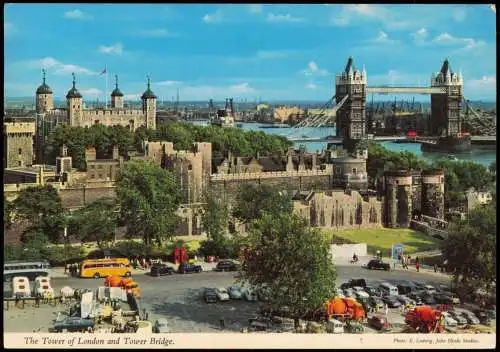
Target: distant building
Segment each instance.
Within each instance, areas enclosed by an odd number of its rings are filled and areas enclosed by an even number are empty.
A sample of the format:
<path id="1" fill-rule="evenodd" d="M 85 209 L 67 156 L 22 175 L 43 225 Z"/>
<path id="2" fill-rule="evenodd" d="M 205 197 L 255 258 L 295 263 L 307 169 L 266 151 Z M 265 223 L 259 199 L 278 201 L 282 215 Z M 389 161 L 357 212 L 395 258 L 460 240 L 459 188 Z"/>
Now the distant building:
<path id="1" fill-rule="evenodd" d="M 281 123 L 285 123 L 289 121 L 292 117 L 293 116 L 303 115 L 304 113 L 303 109 L 295 106 L 293 107 L 279 107 L 274 109 L 274 120 L 279 122 Z"/>
<path id="2" fill-rule="evenodd" d="M 467 206 L 467 210 L 472 210 L 479 205 L 481 205 L 488 204 L 491 200 L 492 202 L 492 196 L 491 192 L 481 192 L 477 191 L 473 188 L 471 188 L 466 192 Z"/>

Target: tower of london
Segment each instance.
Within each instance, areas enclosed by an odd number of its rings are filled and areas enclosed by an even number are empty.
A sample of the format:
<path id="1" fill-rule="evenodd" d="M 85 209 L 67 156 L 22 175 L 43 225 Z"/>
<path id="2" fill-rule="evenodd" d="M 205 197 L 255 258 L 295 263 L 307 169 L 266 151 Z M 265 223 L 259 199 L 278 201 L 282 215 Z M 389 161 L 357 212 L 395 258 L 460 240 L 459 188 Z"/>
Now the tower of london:
<path id="1" fill-rule="evenodd" d="M 49 121 L 55 124 L 63 123 L 78 127 L 87 127 L 99 123 L 108 126 L 112 126 L 117 125 L 127 127 L 133 132 L 142 125 L 150 129 L 156 129 L 156 103 L 157 97 L 151 89 L 151 85 L 150 78 L 148 77 L 146 90 L 141 97 L 142 105 L 141 109 L 124 108 L 124 95 L 119 88 L 118 83 L 118 77 L 115 75 L 115 88 L 111 94 L 111 106 L 102 108 L 93 108 L 89 109 L 85 108 L 82 95 L 76 87 L 76 78 L 74 72 L 73 75 L 72 87 L 66 95 L 66 108 L 54 108 L 54 101 L 53 92 L 46 82 L 45 71 L 43 71 L 43 81 L 36 91 L 36 113 L 45 121 Z"/>

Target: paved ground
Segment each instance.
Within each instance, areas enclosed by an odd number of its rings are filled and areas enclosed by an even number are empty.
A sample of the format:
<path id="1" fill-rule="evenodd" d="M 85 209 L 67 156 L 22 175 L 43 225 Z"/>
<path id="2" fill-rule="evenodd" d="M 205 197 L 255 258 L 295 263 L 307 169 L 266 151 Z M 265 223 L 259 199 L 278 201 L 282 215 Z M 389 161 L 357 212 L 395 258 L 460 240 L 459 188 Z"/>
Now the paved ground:
<path id="1" fill-rule="evenodd" d="M 159 278 L 149 276 L 143 271 L 134 272 L 133 277 L 139 283 L 142 293 L 141 305 L 149 314 L 149 320 L 154 320 L 161 317 L 168 319 L 172 332 L 214 332 L 219 330 L 219 320 L 222 316 L 226 322 L 226 330 L 233 331 L 239 331 L 242 327 L 247 325 L 248 319 L 256 314 L 257 308 L 263 303 L 259 302 L 233 301 L 208 304 L 203 302 L 201 295 L 202 287 L 227 287 L 235 283 L 234 273 L 226 273 L 210 271 L 214 264 L 205 264 L 206 271 L 198 274 L 176 274 Z M 388 272 L 363 269 L 360 264 L 353 265 L 346 263 L 337 263 L 338 284 L 345 282 L 354 277 L 365 277 L 370 284 L 387 280 L 413 280 L 423 282 L 432 282 L 449 283 L 449 276 L 422 271 L 418 273 L 413 269 L 406 271 L 398 269 Z M 27 306 L 24 310 L 17 308 L 12 308 L 4 312 L 4 331 L 13 332 L 24 332 L 36 330 L 47 331 L 58 310 L 62 310 L 65 306 L 35 308 Z M 61 278 L 54 277 L 52 283 L 56 293 L 64 286 L 70 286 L 74 288 L 90 288 L 94 289 L 102 285 L 104 280 L 99 279 Z M 393 310 L 389 316 L 389 320 L 394 323 L 403 323 L 403 318 L 399 310 Z M 8 285 L 4 285 L 4 294 L 10 296 Z"/>

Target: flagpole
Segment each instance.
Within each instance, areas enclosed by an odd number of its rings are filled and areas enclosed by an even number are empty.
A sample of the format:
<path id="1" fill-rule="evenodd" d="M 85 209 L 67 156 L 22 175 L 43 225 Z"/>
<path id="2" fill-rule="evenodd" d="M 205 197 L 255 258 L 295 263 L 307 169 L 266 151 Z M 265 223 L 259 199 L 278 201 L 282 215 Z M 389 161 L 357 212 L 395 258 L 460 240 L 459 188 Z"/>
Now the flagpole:
<path id="1" fill-rule="evenodd" d="M 105 99 L 105 107 L 107 110 L 108 104 L 108 74 L 107 65 L 105 65 L 105 78 L 106 82 Z"/>

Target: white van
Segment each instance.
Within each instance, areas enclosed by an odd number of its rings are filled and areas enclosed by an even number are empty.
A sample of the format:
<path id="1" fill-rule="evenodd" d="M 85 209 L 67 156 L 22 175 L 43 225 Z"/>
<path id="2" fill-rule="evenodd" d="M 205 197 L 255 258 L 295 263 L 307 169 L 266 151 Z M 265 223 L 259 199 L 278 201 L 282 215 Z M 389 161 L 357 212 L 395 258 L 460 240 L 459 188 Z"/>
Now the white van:
<path id="1" fill-rule="evenodd" d="M 30 297 L 31 295 L 30 285 L 28 277 L 23 277 L 17 276 L 12 278 L 12 291 L 13 297 Z"/>
<path id="2" fill-rule="evenodd" d="M 344 324 L 338 320 L 334 319 L 330 319 L 327 324 L 327 328 L 326 328 L 328 333 L 344 333 Z"/>
<path id="3" fill-rule="evenodd" d="M 43 297 L 54 297 L 54 290 L 51 286 L 50 279 L 49 277 L 45 277 L 39 276 L 35 278 L 33 290 L 35 295 L 39 295 Z"/>
<path id="4" fill-rule="evenodd" d="M 381 290 L 383 295 L 386 296 L 399 295 L 398 288 L 394 286 L 389 283 L 385 282 L 384 282 L 379 286 Z"/>

